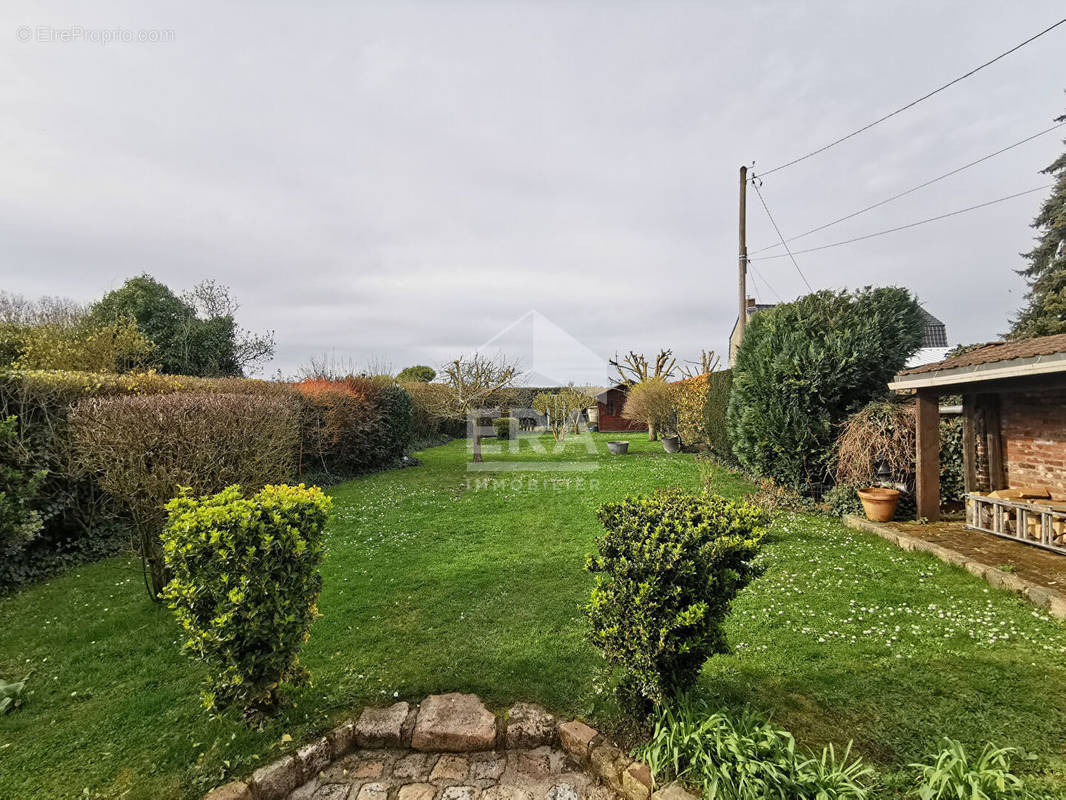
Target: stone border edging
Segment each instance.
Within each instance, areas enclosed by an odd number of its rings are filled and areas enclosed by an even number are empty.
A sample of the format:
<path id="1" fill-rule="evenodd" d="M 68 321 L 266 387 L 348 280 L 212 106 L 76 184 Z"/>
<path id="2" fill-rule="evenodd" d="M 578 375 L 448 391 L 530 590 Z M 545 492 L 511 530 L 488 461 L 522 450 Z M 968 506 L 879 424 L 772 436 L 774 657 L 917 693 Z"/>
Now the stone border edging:
<path id="1" fill-rule="evenodd" d="M 627 800 L 698 800 L 676 782 L 656 789 L 648 764 L 633 760 L 595 729 L 578 720 L 559 722 L 541 707 L 526 703 L 516 703 L 502 715 L 492 714 L 476 695 L 455 693 L 429 696 L 422 703 L 412 706 L 403 700 L 385 708 L 365 707 L 356 720 L 348 720 L 318 739 L 255 771 L 247 781 L 233 781 L 208 792 L 202 800 L 284 800 L 290 793 L 356 748 L 405 748 L 426 752 L 471 752 L 533 748 L 558 743 L 579 765 Z"/>
<path id="2" fill-rule="evenodd" d="M 844 524 L 850 528 L 876 534 L 905 550 L 930 553 L 946 563 L 962 567 L 972 574 L 984 580 L 993 587 L 1013 592 L 1046 611 L 1052 616 L 1066 619 L 1066 595 L 1054 590 L 983 563 L 957 551 L 918 537 L 913 536 L 885 524 L 873 522 L 850 514 L 843 517 Z"/>

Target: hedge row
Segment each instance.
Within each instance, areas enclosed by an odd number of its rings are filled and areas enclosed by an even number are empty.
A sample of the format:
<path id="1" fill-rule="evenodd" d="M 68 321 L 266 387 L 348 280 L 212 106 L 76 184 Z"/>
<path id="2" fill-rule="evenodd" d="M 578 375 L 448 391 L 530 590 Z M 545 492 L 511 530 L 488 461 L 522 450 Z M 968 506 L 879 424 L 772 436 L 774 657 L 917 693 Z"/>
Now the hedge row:
<path id="1" fill-rule="evenodd" d="M 15 548 L 0 529 L 0 587 L 24 582 L 64 566 L 111 552 L 131 537 L 129 498 L 118 501 L 114 485 L 109 492 L 102 481 L 104 462 L 93 458 L 91 439 L 76 440 L 71 427 L 72 411 L 82 403 L 98 417 L 106 414 L 116 441 L 141 442 L 146 417 L 158 421 L 157 432 L 179 405 L 160 398 L 170 394 L 272 398 L 274 404 L 227 402 L 202 405 L 197 414 L 210 417 L 217 410 L 221 416 L 247 415 L 248 420 L 265 423 L 264 415 L 285 416 L 292 429 L 285 473 L 276 480 L 307 473 L 335 480 L 388 465 L 399 459 L 410 445 L 412 434 L 412 407 L 409 395 L 391 380 L 360 379 L 340 382 L 314 382 L 313 386 L 231 378 L 211 379 L 155 374 L 102 374 L 77 372 L 15 371 L 0 374 L 0 420 L 15 417 L 15 432 L 0 452 L 0 464 L 29 475 L 46 472 L 32 503 L 44 524 L 36 540 Z M 223 440 L 220 424 L 196 429 L 192 412 L 182 417 L 192 435 Z M 202 490 L 217 492 L 233 481 L 226 480 Z M 230 447 L 225 457 L 231 461 L 242 449 Z M 136 405 L 120 399 L 141 397 Z"/>

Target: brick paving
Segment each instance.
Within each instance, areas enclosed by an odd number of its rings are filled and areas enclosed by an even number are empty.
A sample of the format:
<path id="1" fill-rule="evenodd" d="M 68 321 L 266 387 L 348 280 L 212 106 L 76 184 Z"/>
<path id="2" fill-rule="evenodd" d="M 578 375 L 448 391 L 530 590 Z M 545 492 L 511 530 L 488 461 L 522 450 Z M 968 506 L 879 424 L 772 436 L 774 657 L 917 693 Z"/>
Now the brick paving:
<path id="1" fill-rule="evenodd" d="M 1000 569 L 1007 565 L 1010 573 L 1023 579 L 1060 592 L 1066 592 L 1066 557 L 1018 542 L 1014 542 L 983 532 L 965 529 L 963 523 L 957 520 L 925 524 L 892 522 L 885 525 L 901 533 L 949 548 L 985 565 Z"/>

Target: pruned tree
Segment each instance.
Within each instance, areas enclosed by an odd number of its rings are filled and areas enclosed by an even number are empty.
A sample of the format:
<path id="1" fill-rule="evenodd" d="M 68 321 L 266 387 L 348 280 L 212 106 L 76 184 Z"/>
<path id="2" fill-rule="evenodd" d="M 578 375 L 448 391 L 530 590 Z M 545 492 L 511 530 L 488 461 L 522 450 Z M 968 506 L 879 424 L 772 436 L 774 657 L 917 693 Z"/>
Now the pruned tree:
<path id="1" fill-rule="evenodd" d="M 518 372 L 517 365 L 502 355 L 490 358 L 475 352 L 472 356 L 461 355 L 438 370 L 438 375 L 453 391 L 426 398 L 433 412 L 441 417 L 473 421 L 471 433 L 474 463 L 482 462 L 480 418 L 473 418 L 491 398 L 510 386 Z"/>
<path id="2" fill-rule="evenodd" d="M 667 379 L 660 377 L 654 377 L 630 387 L 622 414 L 623 418 L 647 424 L 649 441 L 656 441 L 659 432 L 676 433 L 677 423 L 677 416 L 673 393 Z"/>
<path id="3" fill-rule="evenodd" d="M 681 367 L 680 372 L 683 377 L 688 378 L 692 378 L 707 374 L 718 370 L 720 365 L 720 358 L 714 350 L 705 350 L 701 349 L 698 361 L 692 361 Z"/>
<path id="4" fill-rule="evenodd" d="M 609 360 L 609 364 L 616 369 L 619 382 L 628 385 L 643 383 L 651 379 L 669 379 L 676 371 L 676 359 L 672 358 L 672 349 L 662 349 L 656 357 L 654 363 L 650 363 L 644 355 L 631 350 L 621 361 L 617 359 Z"/>
<path id="5" fill-rule="evenodd" d="M 597 401 L 590 393 L 571 384 L 556 393 L 541 392 L 533 399 L 533 409 L 547 416 L 549 426 L 556 441 L 564 441 L 568 429 L 576 429 L 582 412 L 586 409 L 595 406 Z"/>

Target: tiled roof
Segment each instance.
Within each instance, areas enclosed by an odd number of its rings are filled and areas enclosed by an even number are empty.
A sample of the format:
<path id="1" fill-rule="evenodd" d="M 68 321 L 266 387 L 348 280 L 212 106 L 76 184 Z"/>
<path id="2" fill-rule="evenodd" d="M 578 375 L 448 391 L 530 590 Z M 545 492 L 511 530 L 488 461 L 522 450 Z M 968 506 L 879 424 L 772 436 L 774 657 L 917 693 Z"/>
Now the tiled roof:
<path id="1" fill-rule="evenodd" d="M 1011 360 L 1066 353 L 1066 334 L 1054 335 L 1014 341 L 988 343 L 968 352 L 947 359 L 900 372 L 900 376 L 975 366 Z"/>
<path id="2" fill-rule="evenodd" d="M 923 335 L 922 348 L 928 348 L 947 347 L 948 345 L 946 329 L 945 324 L 923 308 L 920 308 L 923 319 Z"/>

